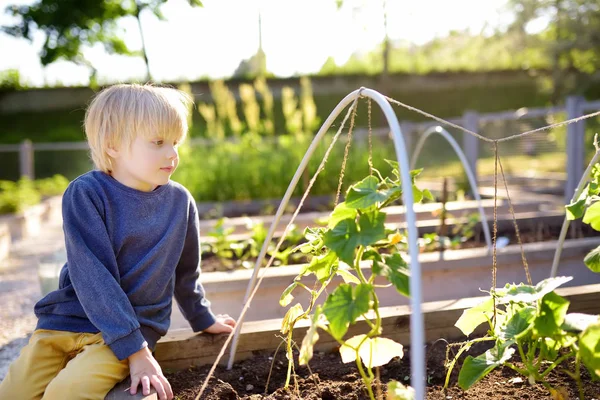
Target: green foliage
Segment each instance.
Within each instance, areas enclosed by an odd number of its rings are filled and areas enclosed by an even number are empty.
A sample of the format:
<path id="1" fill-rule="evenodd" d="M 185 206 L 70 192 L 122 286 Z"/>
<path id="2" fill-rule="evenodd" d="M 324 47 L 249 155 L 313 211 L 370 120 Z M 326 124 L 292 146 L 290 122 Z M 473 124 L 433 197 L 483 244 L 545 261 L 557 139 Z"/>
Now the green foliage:
<path id="1" fill-rule="evenodd" d="M 226 218 L 220 218 L 213 229 L 207 234 L 212 240 L 207 243 L 202 243 L 202 248 L 203 256 L 210 254 L 218 257 L 225 266 L 231 269 L 240 267 L 249 268 L 253 267 L 251 260 L 256 258 L 259 254 L 267 235 L 267 230 L 262 222 L 256 223 L 249 219 L 246 226 L 251 232 L 250 237 L 246 239 L 235 241 L 229 239 L 229 235 L 233 233 L 234 227 L 225 228 Z M 302 238 L 302 234 L 295 226 L 291 226 L 286 237 L 286 248 L 280 250 L 275 253 L 275 243 L 270 243 L 267 252 L 267 256 L 273 256 L 275 260 L 273 265 L 288 265 L 291 260 L 295 260 L 296 254 L 292 254 L 293 247 L 300 242 Z"/>
<path id="2" fill-rule="evenodd" d="M 509 4 L 514 12 L 516 17 L 508 31 L 514 33 L 519 37 L 524 46 L 533 51 L 537 51 L 548 60 L 549 67 L 552 71 L 552 75 L 548 82 L 548 86 L 555 101 L 567 94 L 575 92 L 580 92 L 588 86 L 593 75 L 600 65 L 600 38 L 597 33 L 600 29 L 600 0 L 577 0 L 559 1 L 537 0 L 511 0 Z M 541 17 L 549 21 L 548 26 L 539 33 L 529 34 L 526 29 L 529 23 Z"/>
<path id="3" fill-rule="evenodd" d="M 571 203 L 565 206 L 567 219 L 570 220 L 582 219 L 583 222 L 590 225 L 595 231 L 600 231 L 600 164 L 596 164 L 591 171 L 590 181 L 583 190 L 580 196 Z M 600 273 L 600 246 L 588 253 L 583 261 L 589 269 L 596 273 Z"/>
<path id="4" fill-rule="evenodd" d="M 25 86 L 21 79 L 19 71 L 16 69 L 7 69 L 9 70 L 0 71 L 0 90 L 17 90 L 24 89 Z"/>
<path id="5" fill-rule="evenodd" d="M 13 213 L 21 212 L 28 207 L 39 203 L 41 199 L 40 193 L 36 190 L 34 182 L 27 178 L 23 178 L 17 182 L 7 181 L 0 181 L 0 214 Z"/>
<path id="6" fill-rule="evenodd" d="M 68 186 L 70 181 L 65 177 L 56 173 L 53 177 L 35 180 L 35 187 L 39 193 L 43 198 L 48 197 L 62 195 Z"/>
<path id="7" fill-rule="evenodd" d="M 40 0 L 32 5 L 13 5 L 6 7 L 6 12 L 14 16 L 20 17 L 20 21 L 15 25 L 1 27 L 1 30 L 15 37 L 23 37 L 33 42 L 37 30 L 42 31 L 45 35 L 45 41 L 40 53 L 40 61 L 44 66 L 62 59 L 90 67 L 92 71 L 91 82 L 95 81 L 95 69 L 88 60 L 83 57 L 82 47 L 91 47 L 96 44 L 101 44 L 109 54 L 134 55 L 139 54 L 129 49 L 122 37 L 123 33 L 117 28 L 117 22 L 120 18 L 130 16 L 138 18 L 141 12 L 147 9 L 160 19 L 165 19 L 159 7 L 168 0 L 106 0 L 102 1 L 92 0 Z M 187 0 L 191 6 L 202 6 L 202 2 L 198 0 Z"/>
<path id="8" fill-rule="evenodd" d="M 597 342 L 600 335 L 600 319 L 596 316 L 577 314 L 568 314 L 569 302 L 553 291 L 573 278 L 567 277 L 548 278 L 534 286 L 509 284 L 502 288 L 491 292 L 489 299 L 471 309 L 465 310 L 455 325 L 467 335 L 473 332 L 476 327 L 487 321 L 490 327 L 486 336 L 465 342 L 448 367 L 445 386 L 447 386 L 454 366 L 462 353 L 470 348 L 473 343 L 489 340 L 494 342 L 494 346 L 479 356 L 467 356 L 459 372 L 458 383 L 462 389 L 467 390 L 496 368 L 500 366 L 507 366 L 526 377 L 531 384 L 539 382 L 552 394 L 558 391 L 551 386 L 548 374 L 565 360 L 574 359 L 576 364 L 575 371 L 571 375 L 581 389 L 580 362 L 584 363 L 593 375 L 600 372 L 600 347 Z M 521 359 L 522 367 L 510 362 L 517 349 Z M 583 394 L 580 390 L 580 398 L 583 399 Z"/>
<path id="9" fill-rule="evenodd" d="M 0 181 L 0 214 L 15 213 L 24 211 L 27 207 L 38 204 L 42 199 L 47 197 L 61 195 L 68 186 L 70 180 L 60 175 L 56 175 L 50 178 L 35 180 L 33 181 L 27 178 L 23 178 L 18 181 Z"/>
<path id="10" fill-rule="evenodd" d="M 300 287 L 310 293 L 311 300 L 305 311 L 299 303 L 289 309 L 282 325 L 282 332 L 288 333 L 288 357 L 292 363 L 291 336 L 295 322 L 304 319 L 310 319 L 311 325 L 300 350 L 300 364 L 307 364 L 312 356 L 312 349 L 318 338 L 318 329 L 323 329 L 340 343 L 340 353 L 343 362 L 356 361 L 370 398 L 375 399 L 370 385 L 374 378 L 372 368 L 387 363 L 394 357 L 403 357 L 402 345 L 379 337 L 382 331 L 378 297 L 375 290 L 375 278 L 380 275 L 390 282 L 400 294 L 408 296 L 409 276 L 408 268 L 397 248 L 397 235 L 387 235 L 384 225 L 386 215 L 383 209 L 398 199 L 403 192 L 396 163 L 388 161 L 388 165 L 392 166 L 392 177 L 383 178 L 379 171 L 350 186 L 346 193 L 346 201 L 337 205 L 327 222 L 327 226 L 322 228 L 308 228 L 305 232 L 306 242 L 295 249 L 312 257 L 310 263 L 302 270 L 291 285 L 283 292 L 280 302 L 282 306 L 289 305 L 293 298 L 293 291 Z M 336 275 L 341 276 L 345 281 L 329 294 L 322 307 L 318 307 L 314 314 L 310 315 L 318 298 L 326 289 Z M 348 330 L 360 317 L 364 317 L 371 329 L 368 333 L 343 340 Z M 313 274 L 317 280 L 313 290 L 301 282 L 302 278 Z M 424 193 L 414 185 L 414 179 L 420 171 L 411 171 L 413 190 L 417 193 Z M 368 279 L 363 271 L 364 264 L 371 261 L 371 273 Z M 367 319 L 367 314 L 371 310 L 375 316 L 374 321 Z M 387 248 L 388 254 L 379 254 Z"/>
<path id="11" fill-rule="evenodd" d="M 286 135 L 264 138 L 257 135 L 245 134 L 237 141 L 217 141 L 212 144 L 199 145 L 187 148 L 181 155 L 181 162 L 173 178 L 187 187 L 198 201 L 219 201 L 282 198 L 295 172 L 312 140 L 309 135 L 295 136 Z M 338 175 L 327 173 L 330 168 L 339 170 L 344 156 L 344 147 L 336 146 L 331 152 L 325 172 L 319 176 L 311 191 L 312 195 L 331 195 L 337 192 Z M 351 148 L 349 158 L 353 161 L 347 164 L 345 176 L 348 182 L 359 180 L 368 172 L 367 164 L 368 152 L 357 144 Z M 394 156 L 394 148 L 381 145 L 374 139 L 373 156 L 375 167 L 387 172 L 390 168 L 380 160 Z M 312 176 L 316 171 L 332 136 L 327 135 L 309 162 L 306 175 Z M 299 184 L 293 195 L 300 196 L 305 191 L 305 185 Z"/>

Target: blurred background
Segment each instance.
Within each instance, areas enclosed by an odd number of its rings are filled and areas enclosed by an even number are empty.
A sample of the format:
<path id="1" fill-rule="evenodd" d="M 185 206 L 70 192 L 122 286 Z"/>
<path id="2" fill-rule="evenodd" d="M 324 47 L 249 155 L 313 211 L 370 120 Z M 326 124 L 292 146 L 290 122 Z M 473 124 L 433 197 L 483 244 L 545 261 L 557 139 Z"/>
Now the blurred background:
<path id="1" fill-rule="evenodd" d="M 0 178 L 5 204 L 17 191 L 23 200 L 45 185 L 47 191 L 59 192 L 65 183 L 92 168 L 82 127 L 85 106 L 100 88 L 118 82 L 151 82 L 173 85 L 194 95 L 190 139 L 182 150 L 182 162 L 174 177 L 190 189 L 199 202 L 281 198 L 314 135 L 340 99 L 362 85 L 496 139 L 598 110 L 594 101 L 600 99 L 600 0 L 423 0 L 417 1 L 377 0 L 0 0 Z M 568 174 L 566 127 L 500 145 L 506 171 L 511 177 L 534 176 L 560 181 Z M 368 125 L 372 125 L 372 154 L 375 167 L 386 170 L 384 159 L 396 158 L 382 113 L 374 104 L 370 115 L 367 100 L 360 101 L 345 182 L 354 182 L 368 173 Z M 458 159 L 441 136 L 429 139 L 416 165 L 424 168 L 424 178 L 453 177 L 459 185 L 466 180 Z M 482 182 L 493 173 L 493 156 L 488 143 L 470 141 L 455 129 L 447 129 L 465 149 Z M 335 147 L 325 172 L 313 190 L 314 195 L 335 195 L 345 146 Z M 396 108 L 410 149 L 433 121 L 407 109 Z M 592 141 L 599 122 L 592 118 L 577 128 L 584 145 L 578 151 L 588 159 L 594 152 Z M 313 173 L 321 159 L 314 156 L 309 169 Z M 296 189 L 301 195 L 308 179 Z"/>

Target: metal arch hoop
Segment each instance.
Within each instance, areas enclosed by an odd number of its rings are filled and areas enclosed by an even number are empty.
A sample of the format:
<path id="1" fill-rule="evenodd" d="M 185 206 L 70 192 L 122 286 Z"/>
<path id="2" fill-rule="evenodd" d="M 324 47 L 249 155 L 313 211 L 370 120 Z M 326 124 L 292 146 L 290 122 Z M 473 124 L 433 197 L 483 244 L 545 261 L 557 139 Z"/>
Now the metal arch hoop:
<path id="1" fill-rule="evenodd" d="M 452 147 L 459 158 L 462 164 L 477 202 L 488 251 L 492 250 L 492 242 L 487 218 L 481 203 L 481 199 L 476 180 L 464 153 L 454 138 L 450 134 L 449 132 L 440 126 L 435 126 L 428 129 L 422 134 L 415 148 L 411 162 L 410 169 L 414 169 L 417 160 L 427 139 L 432 135 L 437 133 L 443 137 Z"/>
<path id="2" fill-rule="evenodd" d="M 402 182 L 402 197 L 406 210 L 409 252 L 410 258 L 409 262 L 411 274 L 410 284 L 411 300 L 410 332 L 411 344 L 411 383 L 415 391 L 415 399 L 420 400 L 425 399 L 425 360 L 424 337 L 424 323 L 421 306 L 422 300 L 421 267 L 418 259 L 419 251 L 417 242 L 418 236 L 414 208 L 413 195 L 408 155 L 398 120 L 391 105 L 385 97 L 377 91 L 366 88 L 361 88 L 352 92 L 342 99 L 323 124 L 308 149 L 282 199 L 256 262 L 253 273 L 248 285 L 242 310 L 246 307 L 250 294 L 254 288 L 259 269 L 262 264 L 275 230 L 293 192 L 308 163 L 319 143 L 334 121 L 344 108 L 359 97 L 368 97 L 376 101 L 384 113 L 392 134 L 397 158 L 399 163 Z M 243 315 L 240 316 L 231 347 L 228 368 L 232 367 L 243 320 Z"/>

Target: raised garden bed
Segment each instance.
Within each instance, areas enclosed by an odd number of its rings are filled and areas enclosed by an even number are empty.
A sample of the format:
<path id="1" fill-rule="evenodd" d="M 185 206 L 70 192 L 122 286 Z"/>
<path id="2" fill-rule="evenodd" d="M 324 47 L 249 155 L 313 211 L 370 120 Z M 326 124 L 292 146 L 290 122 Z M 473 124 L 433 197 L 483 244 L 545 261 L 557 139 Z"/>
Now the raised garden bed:
<path id="1" fill-rule="evenodd" d="M 61 222 L 62 218 L 62 200 L 61 196 L 54 196 L 45 199 L 41 203 L 28 207 L 20 213 L 0 215 L 0 225 L 6 225 L 10 233 L 11 241 L 15 241 L 23 239 L 37 236 L 41 233 L 44 224 L 57 224 Z"/>
<path id="2" fill-rule="evenodd" d="M 442 252 L 423 253 L 419 255 L 422 271 L 423 293 L 424 301 L 432 301 L 477 296 L 481 293 L 480 289 L 490 288 L 492 257 L 484 247 L 461 250 L 450 250 Z M 252 274 L 252 270 L 237 270 L 228 272 L 211 272 L 202 274 L 202 281 L 208 297 L 211 301 L 215 312 L 237 316 L 241 309 L 248 282 Z M 292 265 L 287 267 L 270 268 L 265 271 L 266 276 L 246 316 L 247 321 L 275 318 L 282 318 L 287 311 L 278 304 L 282 291 L 292 283 L 304 265 Z M 600 283 L 600 275 L 591 272 L 583 263 L 583 259 L 587 252 L 600 244 L 600 236 L 584 239 L 565 240 L 559 271 L 560 275 L 575 276 L 570 285 L 581 285 L 591 283 Z M 549 277 L 553 256 L 556 249 L 556 240 L 539 243 L 529 243 L 524 246 L 533 282 Z M 498 285 L 525 281 L 525 276 L 519 245 L 510 245 L 498 251 Z M 376 290 L 382 306 L 394 306 L 408 303 L 408 299 L 400 295 L 392 288 L 381 289 Z M 188 326 L 177 306 L 173 306 L 171 329 L 184 328 Z M 297 300 L 304 303 L 308 299 L 303 292 L 298 292 Z M 310 286 L 314 284 L 314 277 L 306 277 L 301 281 Z M 364 263 L 363 270 L 370 276 L 368 263 Z M 331 285 L 336 285 L 343 280 L 336 278 Z"/>
<path id="3" fill-rule="evenodd" d="M 228 271 L 236 269 L 253 267 L 266 233 L 264 226 L 259 228 L 255 234 L 239 234 L 203 237 L 202 269 L 206 272 Z M 433 234 L 440 231 L 440 219 L 418 220 L 417 226 L 422 252 L 428 252 L 446 249 L 452 250 L 483 247 L 487 245 L 481 222 L 477 222 L 477 214 L 467 217 L 447 218 L 446 229 L 447 237 L 442 241 Z M 564 211 L 526 211 L 515 213 L 522 242 L 527 243 L 546 241 L 557 239 L 564 219 Z M 303 263 L 307 262 L 307 257 L 300 252 L 290 253 L 293 248 L 304 241 L 300 232 L 296 230 L 292 235 L 288 234 L 287 238 L 274 261 L 273 266 Z M 498 237 L 504 237 L 502 245 L 518 243 L 514 228 L 514 222 L 511 214 L 498 215 L 497 225 Z M 571 229 L 569 239 L 600 236 L 598 232 L 588 226 L 577 223 Z M 404 222 L 392 223 L 385 223 L 389 231 L 402 230 L 407 226 Z M 493 221 L 488 221 L 490 233 L 492 230 Z M 284 232 L 278 232 L 279 236 Z"/>
<path id="4" fill-rule="evenodd" d="M 255 224 L 262 223 L 265 227 L 269 227 L 274 217 L 270 215 L 256 215 L 258 216 L 229 218 L 224 221 L 222 225 L 223 229 L 233 228 L 231 234 L 243 234 L 249 231 L 247 226 L 249 221 Z M 560 208 L 560 203 L 544 200 L 527 200 L 523 201 L 513 201 L 514 212 L 520 213 L 544 211 Z M 458 219 L 479 212 L 477 201 L 471 200 L 465 201 L 452 201 L 446 203 L 447 212 Z M 302 230 L 307 227 L 313 227 L 318 225 L 320 221 L 328 217 L 332 211 L 323 212 L 303 212 L 297 216 L 294 222 L 298 229 Z M 414 208 L 418 222 L 419 221 L 432 219 L 432 215 L 440 210 L 442 206 L 438 201 L 434 203 L 416 204 Z M 386 222 L 393 223 L 405 222 L 405 206 L 391 206 L 384 209 L 387 214 Z M 218 218 L 200 221 L 200 231 L 203 236 L 214 230 L 219 221 Z M 493 214 L 494 199 L 484 199 L 481 204 L 490 221 Z M 509 215 L 508 202 L 500 198 L 497 203 L 499 215 Z M 291 214 L 284 214 L 281 218 L 279 224 L 279 232 L 281 232 L 291 219 Z"/>
<path id="5" fill-rule="evenodd" d="M 465 336 L 454 325 L 464 310 L 482 302 L 484 298 L 476 297 L 424 303 L 425 339 L 427 345 L 428 377 L 428 399 L 479 399 L 483 397 L 494 399 L 548 399 L 548 393 L 539 385 L 530 387 L 525 380 L 514 380 L 515 374 L 507 368 L 497 370 L 470 391 L 464 392 L 455 386 L 455 375 L 447 393 L 441 393 L 444 379 L 445 341 L 461 341 Z M 202 399 L 292 399 L 294 394 L 280 388 L 285 376 L 285 356 L 281 350 L 274 362 L 273 372 L 268 389 L 271 397 L 262 397 L 275 351 L 281 342 L 281 319 L 274 319 L 244 323 L 236 355 L 238 361 L 232 372 L 219 367 Z M 208 365 L 213 363 L 225 340 L 227 335 L 216 335 L 193 334 L 190 330 L 172 331 L 158 343 L 155 356 L 164 369 L 180 400 L 194 399 L 209 369 Z M 339 345 L 336 341 L 324 332 L 315 347 L 316 358 L 309 364 L 314 375 L 305 367 L 297 367 L 300 395 L 306 399 L 367 399 L 362 383 L 353 363 L 342 365 L 339 355 L 334 352 Z M 570 301 L 569 312 L 596 314 L 600 313 L 600 284 L 557 289 L 556 293 Z M 409 306 L 381 308 L 383 336 L 410 346 Z M 384 382 L 390 379 L 405 381 L 405 377 L 409 377 L 410 353 L 406 352 L 402 360 L 394 359 L 379 371 Z M 565 385 L 571 398 L 576 398 L 577 389 L 564 374 L 553 373 L 552 382 L 559 386 Z M 294 340 L 300 344 L 308 326 L 308 320 L 297 322 L 293 334 Z M 589 383 L 585 385 L 586 399 L 597 399 L 600 392 L 600 383 Z M 349 327 L 348 337 L 366 332 L 370 328 L 361 320 Z M 131 398 L 123 391 L 129 383 L 125 382 L 113 389 L 111 400 Z M 485 333 L 483 324 L 475 331 L 475 335 Z M 157 398 L 150 396 L 137 396 L 148 399 Z M 195 366 L 204 366 L 197 369 L 189 369 Z M 227 353 L 221 361 L 227 361 Z"/>

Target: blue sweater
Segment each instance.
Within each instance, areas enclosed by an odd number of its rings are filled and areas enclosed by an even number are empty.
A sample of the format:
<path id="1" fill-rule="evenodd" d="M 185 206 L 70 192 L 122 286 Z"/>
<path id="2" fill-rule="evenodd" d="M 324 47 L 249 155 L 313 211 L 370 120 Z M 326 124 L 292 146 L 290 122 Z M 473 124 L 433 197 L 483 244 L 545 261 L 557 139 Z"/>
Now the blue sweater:
<path id="1" fill-rule="evenodd" d="M 60 272 L 59 289 L 48 294 L 36 304 L 35 311 L 38 321 L 37 328 L 78 332 L 101 333 L 105 342 L 121 361 L 146 346 L 153 348 L 160 337 L 166 334 L 169 328 L 173 294 L 182 312 L 194 331 L 204 330 L 215 322 L 215 317 L 210 310 L 210 304 L 204 297 L 204 290 L 199 281 L 200 268 L 199 221 L 194 199 L 184 187 L 172 181 L 150 192 L 143 192 L 127 187 L 103 172 L 93 171 L 76 178 L 68 187 L 63 197 L 63 224 L 67 254 L 67 262 Z"/>

